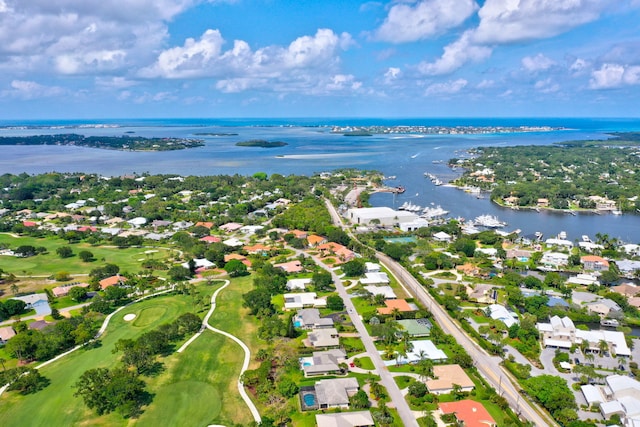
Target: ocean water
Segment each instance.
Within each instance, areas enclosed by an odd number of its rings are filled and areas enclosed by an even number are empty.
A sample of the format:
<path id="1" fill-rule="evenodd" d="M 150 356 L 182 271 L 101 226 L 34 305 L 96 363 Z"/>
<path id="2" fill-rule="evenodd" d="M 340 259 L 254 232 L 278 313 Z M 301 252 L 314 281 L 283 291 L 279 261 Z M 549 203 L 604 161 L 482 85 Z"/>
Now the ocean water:
<path id="1" fill-rule="evenodd" d="M 424 207 L 440 205 L 451 212 L 450 216 L 471 219 L 482 214 L 495 215 L 509 224 L 507 230 L 520 229 L 526 235 L 540 230 L 547 238 L 565 230 L 571 240 L 598 232 L 636 243 L 640 241 L 640 215 L 579 215 L 527 212 L 500 208 L 486 199 L 478 199 L 457 189 L 434 185 L 423 176 L 425 172 L 434 174 L 444 181 L 452 179 L 457 175 L 445 165 L 450 158 L 464 156 L 467 149 L 480 146 L 541 145 L 570 140 L 608 138 L 607 131 L 640 131 L 640 119 L 509 118 L 505 119 L 472 118 L 423 119 L 333 118 L 295 118 L 295 119 L 134 119 L 75 121 L 34 121 L 16 122 L 0 121 L 0 136 L 70 133 L 117 136 L 125 133 L 149 137 L 197 137 L 205 140 L 205 147 L 169 152 L 143 153 L 103 150 L 65 146 L 3 146 L 0 158 L 0 173 L 89 172 L 113 176 L 132 172 L 171 173 L 188 175 L 236 174 L 249 175 L 259 171 L 283 174 L 309 174 L 348 167 L 377 170 L 388 176 L 396 176 L 387 184 L 404 186 L 407 191 L 403 195 L 377 194 L 371 197 L 372 205 L 398 207 L 407 200 Z M 347 137 L 329 132 L 332 125 L 341 126 L 397 125 L 458 126 L 548 126 L 566 128 L 558 131 L 503 134 L 459 135 L 376 135 L 368 137 Z M 284 147 L 267 149 L 256 147 L 237 147 L 234 143 L 250 139 L 264 139 L 289 143 Z M 195 133 L 238 133 L 233 136 L 196 136 Z"/>

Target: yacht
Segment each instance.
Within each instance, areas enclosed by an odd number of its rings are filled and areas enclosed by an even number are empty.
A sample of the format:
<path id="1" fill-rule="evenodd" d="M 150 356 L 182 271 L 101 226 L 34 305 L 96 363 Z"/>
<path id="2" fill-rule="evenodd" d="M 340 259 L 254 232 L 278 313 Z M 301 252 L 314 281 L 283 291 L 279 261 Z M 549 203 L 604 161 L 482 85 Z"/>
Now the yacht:
<path id="1" fill-rule="evenodd" d="M 490 228 L 499 228 L 503 227 L 507 225 L 506 223 L 499 220 L 496 216 L 486 215 L 482 215 L 475 218 L 474 223 L 476 225 L 485 227 Z"/>
<path id="2" fill-rule="evenodd" d="M 422 213 L 424 218 L 431 219 L 447 215 L 449 212 L 441 207 L 439 204 L 438 206 L 434 207 L 427 207 L 423 209 Z"/>

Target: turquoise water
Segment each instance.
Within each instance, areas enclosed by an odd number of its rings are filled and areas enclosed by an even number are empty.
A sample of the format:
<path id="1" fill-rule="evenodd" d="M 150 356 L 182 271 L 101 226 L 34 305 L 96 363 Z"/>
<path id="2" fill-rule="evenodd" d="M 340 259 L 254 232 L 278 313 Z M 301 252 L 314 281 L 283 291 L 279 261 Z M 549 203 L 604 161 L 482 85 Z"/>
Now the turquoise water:
<path id="1" fill-rule="evenodd" d="M 306 406 L 311 407 L 316 405 L 316 402 L 315 395 L 311 394 L 305 394 L 303 397 L 303 399 L 305 403 Z"/>
<path id="2" fill-rule="evenodd" d="M 480 146 L 541 145 L 567 140 L 608 138 L 606 132 L 640 130 L 640 119 L 513 118 L 503 119 L 479 118 L 454 118 L 434 119 L 414 118 L 392 119 L 362 118 L 295 118 L 288 119 L 137 119 L 74 121 L 0 121 L 0 136 L 71 133 L 116 136 L 127 132 L 146 137 L 184 137 L 205 139 L 205 146 L 189 150 L 149 153 L 102 150 L 68 146 L 3 146 L 0 158 L 0 173 L 90 172 L 112 176 L 135 172 L 140 173 L 194 175 L 234 174 L 251 175 L 259 171 L 284 175 L 297 174 L 309 175 L 319 172 L 349 167 L 381 171 L 386 176 L 397 176 L 387 184 L 405 186 L 406 192 L 400 195 L 378 193 L 371 196 L 370 201 L 373 206 L 397 207 L 406 201 L 424 207 L 440 205 L 450 212 L 450 216 L 471 219 L 484 214 L 495 215 L 508 223 L 507 230 L 521 229 L 524 235 L 540 231 L 547 239 L 565 230 L 570 241 L 584 234 L 593 237 L 598 232 L 629 242 L 640 243 L 640 217 L 636 215 L 571 215 L 529 211 L 515 211 L 498 207 L 485 198 L 480 200 L 462 191 L 444 186 L 436 187 L 423 175 L 426 171 L 445 181 L 453 180 L 459 173 L 448 168 L 445 163 L 451 158 L 464 156 L 466 150 Z M 503 134 L 410 136 L 404 135 L 376 135 L 369 137 L 348 137 L 330 132 L 330 125 L 375 125 L 507 126 L 547 126 L 568 128 L 560 131 Z M 259 139 L 283 141 L 290 145 L 278 148 L 237 147 L 235 142 Z M 224 136 L 198 136 L 197 133 L 238 133 Z M 104 127 L 99 124 L 119 127 Z"/>
<path id="3" fill-rule="evenodd" d="M 395 238 L 387 238 L 383 239 L 387 242 L 392 243 L 406 243 L 417 242 L 417 239 L 414 237 L 397 237 Z"/>

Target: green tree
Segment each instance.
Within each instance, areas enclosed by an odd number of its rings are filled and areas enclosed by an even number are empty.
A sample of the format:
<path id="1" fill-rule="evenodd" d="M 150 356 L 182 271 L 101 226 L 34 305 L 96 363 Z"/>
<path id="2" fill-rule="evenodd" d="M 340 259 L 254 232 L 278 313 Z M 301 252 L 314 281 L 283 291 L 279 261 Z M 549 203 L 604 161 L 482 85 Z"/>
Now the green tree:
<path id="1" fill-rule="evenodd" d="M 369 408 L 370 404 L 368 396 L 364 390 L 360 390 L 349 398 L 350 406 L 354 409 L 364 409 Z"/>
<path id="2" fill-rule="evenodd" d="M 26 372 L 19 376 L 16 380 L 12 382 L 8 388 L 9 391 L 17 391 L 22 395 L 34 393 L 46 387 L 51 382 L 46 377 L 42 376 L 38 370 L 34 369 L 28 369 Z"/>
<path id="3" fill-rule="evenodd" d="M 79 302 L 87 298 L 87 292 L 86 288 L 78 286 L 73 286 L 70 290 L 69 288 L 68 296 L 74 301 Z"/>
<path id="4" fill-rule="evenodd" d="M 357 258 L 343 264 L 341 268 L 345 275 L 349 277 L 357 277 L 362 276 L 365 272 L 365 263 L 361 258 Z"/>
<path id="5" fill-rule="evenodd" d="M 86 406 L 96 411 L 97 415 L 101 415 L 116 411 L 125 417 L 131 417 L 139 414 L 141 405 L 145 403 L 146 398 L 145 383 L 133 372 L 123 368 L 118 368 L 111 370 L 104 368 L 96 368 L 84 372 L 74 386 L 76 390 L 74 396 L 82 398 Z"/>
<path id="6" fill-rule="evenodd" d="M 311 284 L 314 286 L 315 290 L 320 292 L 327 291 L 334 289 L 332 275 L 328 272 L 324 271 L 320 271 L 313 274 Z"/>
<path id="7" fill-rule="evenodd" d="M 78 257 L 84 262 L 90 262 L 94 261 L 94 256 L 92 252 L 85 250 L 83 250 L 78 253 Z"/>
<path id="8" fill-rule="evenodd" d="M 336 294 L 332 294 L 327 297 L 327 307 L 331 310 L 338 311 L 342 311 L 344 308 L 344 303 L 341 297 L 340 296 Z"/>
<path id="9" fill-rule="evenodd" d="M 56 249 L 56 254 L 61 258 L 68 258 L 72 256 L 73 255 L 73 251 L 71 247 L 67 246 L 61 246 Z"/>

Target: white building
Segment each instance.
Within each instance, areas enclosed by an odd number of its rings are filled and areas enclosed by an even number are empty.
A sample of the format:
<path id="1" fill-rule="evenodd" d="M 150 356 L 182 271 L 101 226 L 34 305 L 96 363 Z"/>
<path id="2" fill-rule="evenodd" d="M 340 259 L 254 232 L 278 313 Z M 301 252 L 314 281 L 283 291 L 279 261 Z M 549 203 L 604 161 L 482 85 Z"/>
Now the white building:
<path id="1" fill-rule="evenodd" d="M 359 280 L 361 284 L 369 285 L 384 284 L 389 284 L 390 280 L 385 272 L 378 272 L 376 273 L 365 273 L 365 277 L 360 279 Z"/>
<path id="2" fill-rule="evenodd" d="M 290 293 L 284 294 L 284 310 L 297 309 L 311 307 L 326 307 L 326 299 L 318 298 L 316 292 L 308 292 L 304 293 Z"/>
<path id="3" fill-rule="evenodd" d="M 369 285 L 364 287 L 364 289 L 369 292 L 373 295 L 383 295 L 385 299 L 396 299 L 397 297 L 393 289 L 389 286 L 377 286 Z"/>
<path id="4" fill-rule="evenodd" d="M 290 290 L 305 290 L 306 286 L 310 284 L 312 280 L 311 278 L 298 278 L 294 279 L 289 279 L 286 285 L 287 289 Z"/>
<path id="5" fill-rule="evenodd" d="M 398 364 L 416 363 L 421 360 L 421 353 L 423 358 L 435 361 L 442 361 L 447 359 L 446 354 L 435 346 L 431 340 L 420 340 L 418 341 L 410 341 L 412 346 L 412 350 L 408 352 L 406 357 L 400 355 L 396 358 L 391 360 L 384 360 L 384 364 L 387 366 Z"/>
<path id="6" fill-rule="evenodd" d="M 612 375 L 605 378 L 606 386 L 586 385 L 581 387 L 584 397 L 589 405 L 599 405 L 601 413 L 605 419 L 609 419 L 613 415 L 617 414 L 620 418 L 622 425 L 626 427 L 635 427 L 640 426 L 640 382 L 627 376 L 619 375 Z"/>
<path id="7" fill-rule="evenodd" d="M 563 253 L 553 252 L 545 252 L 540 260 L 540 264 L 545 265 L 556 267 L 567 265 L 568 261 L 569 255 Z"/>
<path id="8" fill-rule="evenodd" d="M 489 310 L 489 314 L 492 319 L 502 321 L 508 328 L 515 324 L 519 323 L 519 320 L 516 314 L 511 312 L 505 307 L 503 305 L 495 304 L 487 306 L 487 310 Z"/>
<path id="9" fill-rule="evenodd" d="M 379 224 L 385 226 L 393 226 L 405 223 L 410 223 L 419 218 L 417 214 L 405 211 L 397 211 L 387 207 L 376 207 L 372 208 L 359 208 L 349 209 L 347 212 L 347 218 L 353 223 L 363 225 L 368 225 L 375 220 L 379 221 Z"/>

